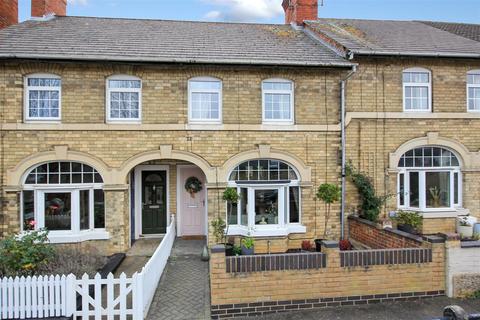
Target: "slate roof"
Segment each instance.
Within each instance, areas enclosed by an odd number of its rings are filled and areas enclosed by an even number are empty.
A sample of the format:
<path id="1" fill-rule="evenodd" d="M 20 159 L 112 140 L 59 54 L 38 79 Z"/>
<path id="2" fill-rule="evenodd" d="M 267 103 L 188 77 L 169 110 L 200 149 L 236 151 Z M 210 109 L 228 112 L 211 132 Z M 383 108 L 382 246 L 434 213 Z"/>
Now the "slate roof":
<path id="1" fill-rule="evenodd" d="M 130 19 L 81 17 L 66 16 L 68 17 L 53 17 L 48 20 L 31 20 L 0 30 L 0 58 L 27 58 L 122 61 L 236 64 L 331 66 L 350 66 L 351 64 L 333 51 L 308 36 L 301 30 L 294 30 L 291 26 L 279 25 L 198 22 Z"/>
<path id="2" fill-rule="evenodd" d="M 424 21 L 420 21 L 420 22 L 451 33 L 480 42 L 480 24 L 453 23 L 447 22 Z"/>
<path id="3" fill-rule="evenodd" d="M 320 19 L 313 21 L 308 21 L 307 26 L 314 30 L 322 33 L 332 39 L 344 49 L 355 54 L 378 55 L 438 56 L 445 57 L 465 57 L 480 58 L 480 43 L 470 39 L 442 30 L 421 22 L 413 21 L 371 20 L 339 19 Z"/>

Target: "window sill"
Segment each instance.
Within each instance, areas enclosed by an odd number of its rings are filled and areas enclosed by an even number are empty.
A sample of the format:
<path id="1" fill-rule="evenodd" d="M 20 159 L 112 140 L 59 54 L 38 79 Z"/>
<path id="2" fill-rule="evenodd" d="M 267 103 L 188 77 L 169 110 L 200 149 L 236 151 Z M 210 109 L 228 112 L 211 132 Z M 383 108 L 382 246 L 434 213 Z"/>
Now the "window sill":
<path id="1" fill-rule="evenodd" d="M 61 124 L 61 119 L 25 119 L 24 122 L 26 124 Z"/>
<path id="2" fill-rule="evenodd" d="M 457 209 L 443 209 L 427 211 L 418 211 L 422 216 L 422 217 L 426 219 L 433 218 L 455 218 L 461 215 L 464 215 L 468 214 L 468 210 L 462 209 L 463 208 L 459 208 Z"/>
<path id="3" fill-rule="evenodd" d="M 271 226 L 265 225 L 261 226 L 257 226 L 253 229 L 250 229 L 250 233 L 248 228 L 244 226 L 234 225 L 230 225 L 228 228 L 228 235 L 231 236 L 238 235 L 242 236 L 261 237 L 267 237 L 286 236 L 292 233 L 306 233 L 306 227 L 302 225 L 298 224 L 293 224 L 282 227 L 278 226 Z"/>
<path id="4" fill-rule="evenodd" d="M 112 125 L 119 124 L 127 124 L 138 125 L 142 124 L 141 120 L 135 119 L 137 120 L 127 120 L 129 119 L 124 120 L 118 119 L 120 120 L 110 120 L 112 119 L 106 121 L 107 124 L 114 124 Z"/>
<path id="5" fill-rule="evenodd" d="M 49 241 L 54 244 L 69 243 L 77 243 L 85 241 L 94 240 L 106 240 L 110 239 L 110 233 L 103 229 L 99 229 L 92 231 L 82 231 L 79 233 L 74 233 L 67 231 L 53 231 L 49 232 L 48 237 Z"/>

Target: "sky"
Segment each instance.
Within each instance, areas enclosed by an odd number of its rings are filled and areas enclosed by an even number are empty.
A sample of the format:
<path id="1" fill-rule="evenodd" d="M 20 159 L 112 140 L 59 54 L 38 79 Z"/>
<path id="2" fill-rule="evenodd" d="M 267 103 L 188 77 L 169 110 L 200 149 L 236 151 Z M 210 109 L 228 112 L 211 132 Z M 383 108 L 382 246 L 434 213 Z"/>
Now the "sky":
<path id="1" fill-rule="evenodd" d="M 67 14 L 77 16 L 89 16 L 156 19 L 214 21 L 245 22 L 276 23 L 284 23 L 284 17 L 281 5 L 282 0 L 68 0 Z M 338 18 L 381 19 L 406 20 L 429 20 L 480 23 L 480 0 L 323 0 L 323 6 L 319 6 L 319 17 Z M 21 22 L 30 18 L 30 0 L 19 0 L 19 13 Z"/>

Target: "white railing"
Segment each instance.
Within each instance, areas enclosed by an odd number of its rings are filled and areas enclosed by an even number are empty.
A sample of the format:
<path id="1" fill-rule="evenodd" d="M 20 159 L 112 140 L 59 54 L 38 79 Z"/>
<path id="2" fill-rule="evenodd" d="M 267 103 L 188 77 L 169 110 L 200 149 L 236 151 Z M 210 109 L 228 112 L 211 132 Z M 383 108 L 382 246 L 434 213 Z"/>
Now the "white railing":
<path id="1" fill-rule="evenodd" d="M 164 238 L 140 273 L 136 273 L 129 278 L 123 273 L 117 279 L 111 273 L 104 279 L 99 273 L 93 278 L 89 278 L 87 274 L 78 280 L 73 274 L 66 276 L 51 276 L 4 278 L 0 280 L 0 319 L 20 319 L 58 317 L 62 316 L 85 319 L 116 319 L 125 320 L 129 318 L 136 320 L 140 320 L 146 317 L 157 287 L 171 252 L 176 235 L 174 218 L 171 223 Z"/>

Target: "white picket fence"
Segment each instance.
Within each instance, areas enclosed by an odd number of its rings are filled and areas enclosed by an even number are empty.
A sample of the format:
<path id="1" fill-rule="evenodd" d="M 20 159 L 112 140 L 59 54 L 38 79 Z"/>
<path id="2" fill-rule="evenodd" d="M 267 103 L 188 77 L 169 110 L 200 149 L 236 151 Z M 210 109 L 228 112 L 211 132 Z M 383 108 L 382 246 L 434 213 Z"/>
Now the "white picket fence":
<path id="1" fill-rule="evenodd" d="M 63 316 L 86 320 L 91 319 L 99 320 L 104 319 L 112 320 L 117 319 L 124 320 L 128 319 L 141 320 L 146 317 L 160 279 L 168 260 L 176 236 L 174 218 L 171 223 L 164 238 L 140 273 L 136 273 L 129 278 L 123 273 L 117 279 L 111 273 L 104 279 L 99 273 L 93 278 L 89 278 L 87 274 L 78 280 L 73 274 L 51 276 L 4 278 L 0 280 L 0 319 L 21 319 L 58 317 Z"/>

